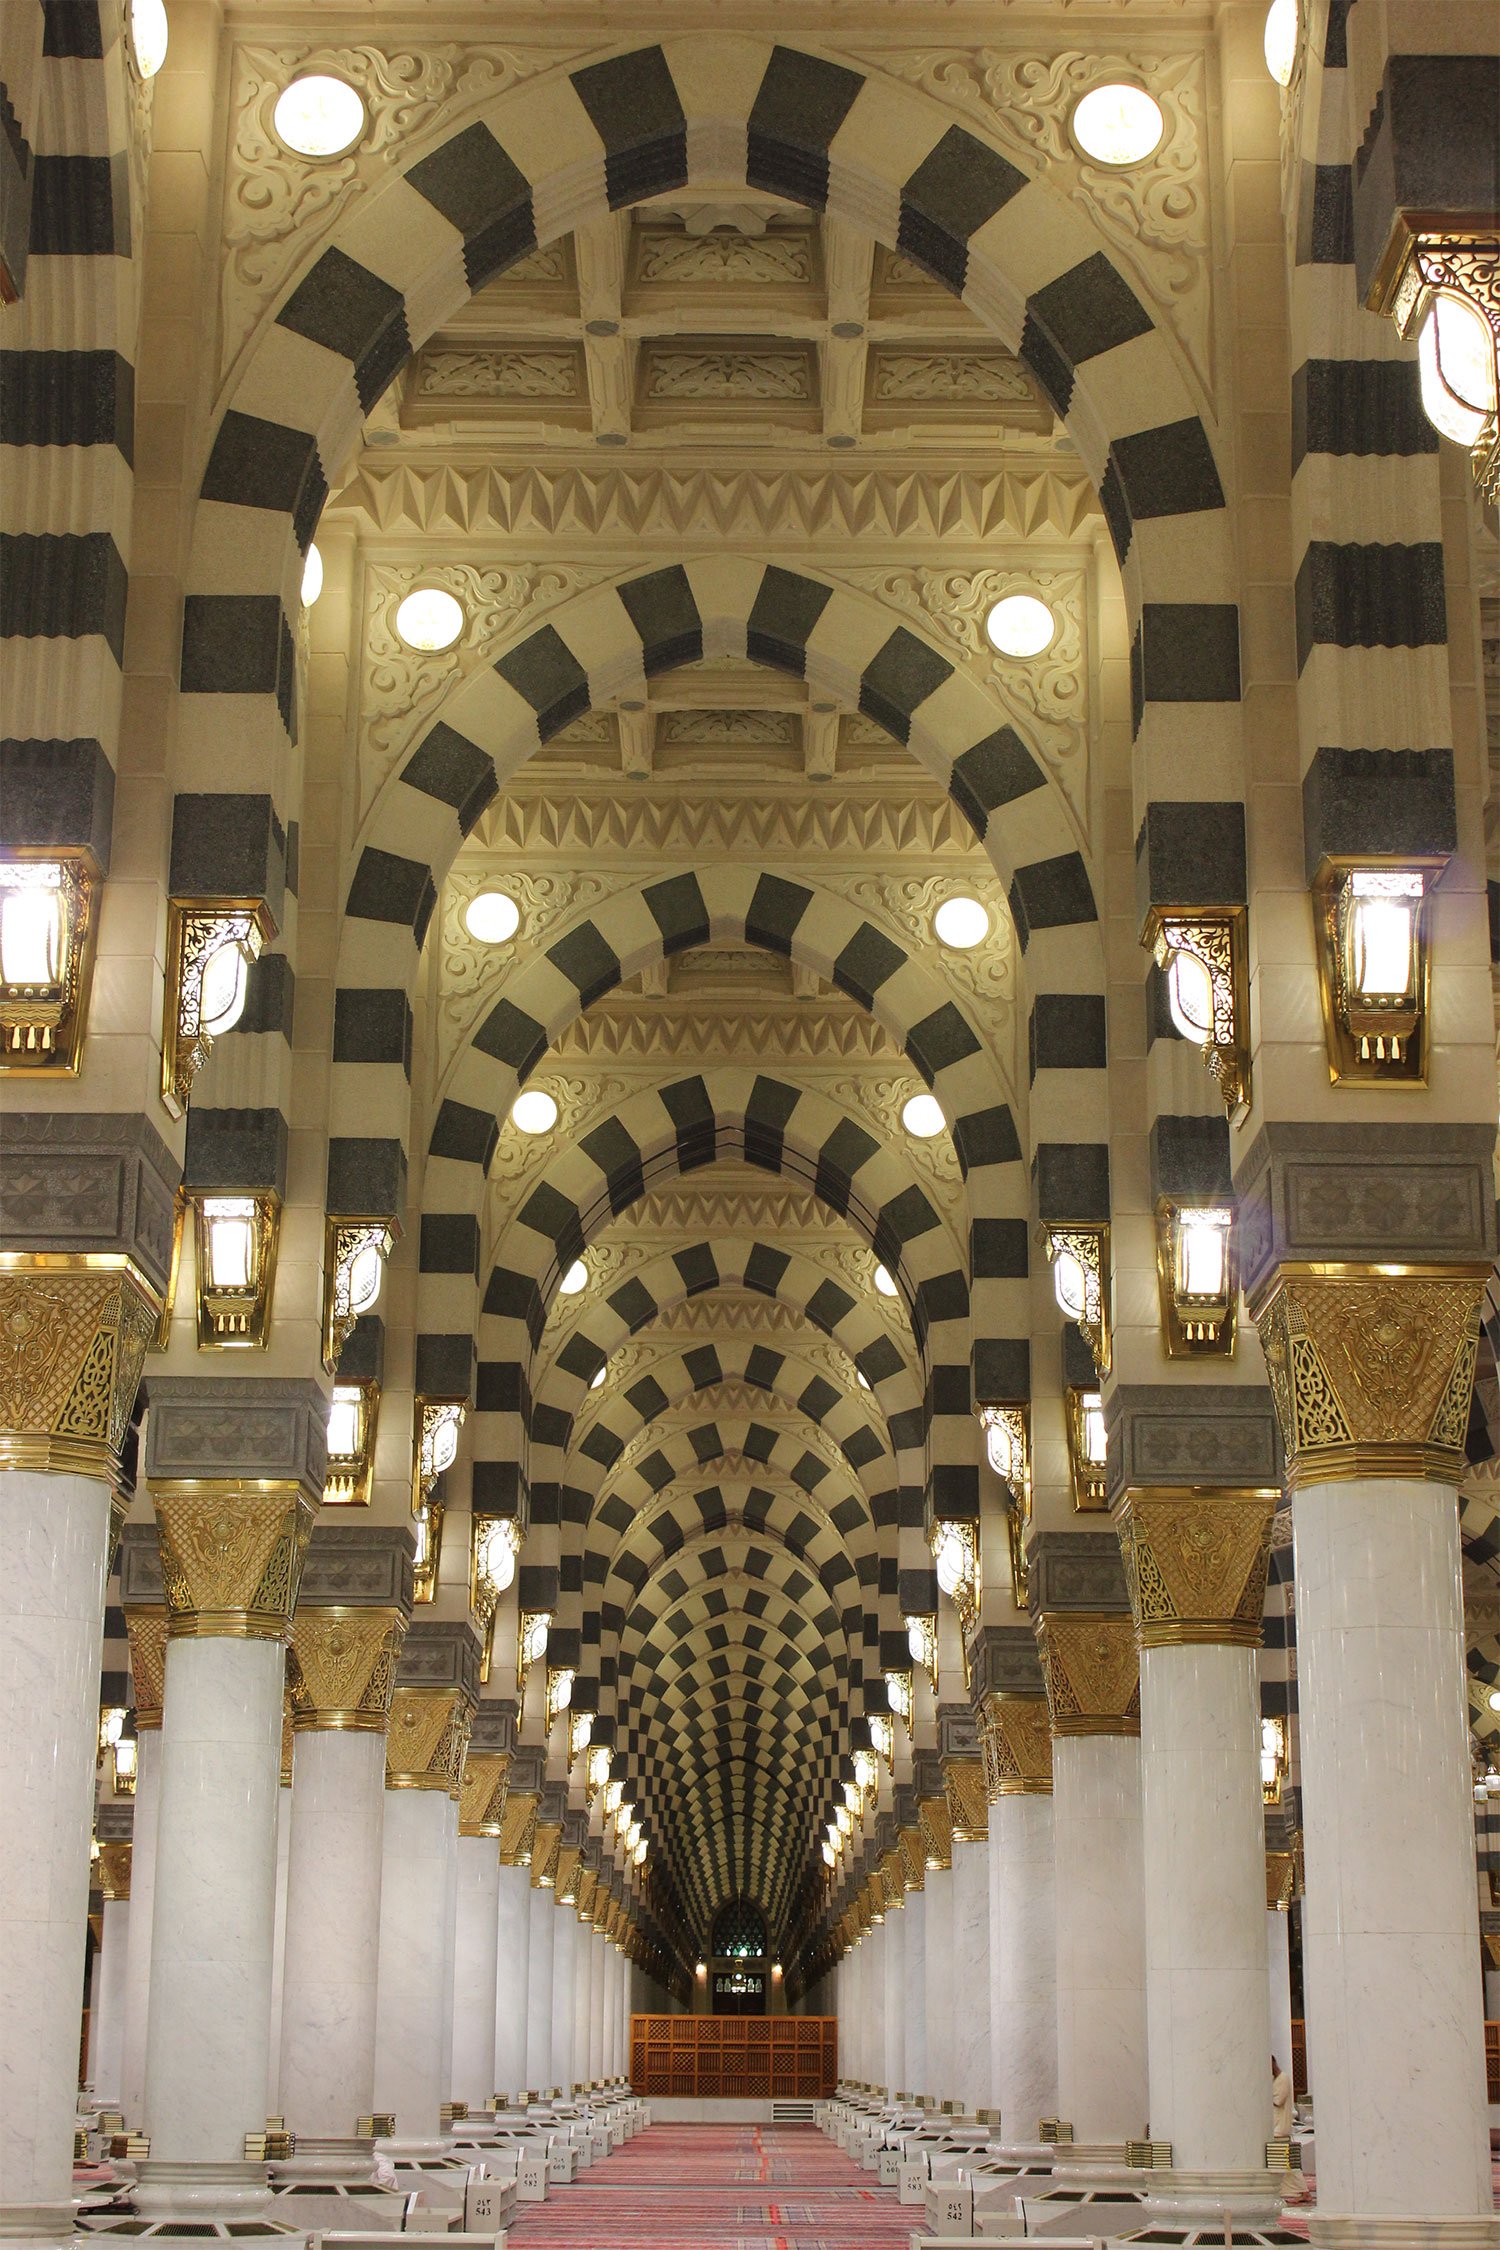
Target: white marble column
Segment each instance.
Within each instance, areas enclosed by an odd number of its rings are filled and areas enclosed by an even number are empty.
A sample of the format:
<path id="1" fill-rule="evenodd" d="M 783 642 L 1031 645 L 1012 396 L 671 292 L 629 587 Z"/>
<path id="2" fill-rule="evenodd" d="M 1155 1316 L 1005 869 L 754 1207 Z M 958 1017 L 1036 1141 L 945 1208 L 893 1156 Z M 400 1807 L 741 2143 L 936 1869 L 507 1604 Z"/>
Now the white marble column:
<path id="1" fill-rule="evenodd" d="M 88 2076 L 96 2106 L 117 2108 L 121 2100 L 129 1931 L 131 1915 L 129 1842 L 104 1845 L 100 1868 L 105 1886 L 100 1944 L 94 1960 L 90 2010 Z"/>
<path id="2" fill-rule="evenodd" d="M 0 2232 L 65 2243 L 72 2235 L 72 2138 L 83 1991 L 105 1578 L 110 1518 L 110 1487 L 94 1477 L 12 1469 L 0 1475 L 0 1807 Z"/>
<path id="3" fill-rule="evenodd" d="M 554 1988 L 554 1925 L 558 1921 L 552 1905 L 552 1892 L 533 1884 L 528 1898 L 528 1962 L 526 2061 L 525 2089 L 540 2093 L 552 2084 L 552 2031 Z"/>
<path id="4" fill-rule="evenodd" d="M 446 2099 L 453 1988 L 452 1900 L 457 1874 L 457 1807 L 445 1789 L 390 1788 L 385 1792 L 375 2062 L 375 2109 L 395 2116 L 394 2140 L 399 2150 L 435 2152 L 447 2145 L 441 2137 L 441 2109 Z"/>
<path id="5" fill-rule="evenodd" d="M 1302 1797 L 1306 1876 L 1302 1929 L 1311 2079 L 1317 2102 L 1318 2239 L 1328 2243 L 1490 2243 L 1500 2238 L 1493 2216 L 1468 1741 L 1464 1626 L 1457 1505 L 1451 1486 L 1393 1476 L 1301 1485 L 1294 1498 Z M 1422 2214 L 1429 2231 L 1398 2225 L 1398 2214 Z"/>
<path id="6" fill-rule="evenodd" d="M 1133 1733 L 1058 1736 L 1053 1743 L 1057 1951 L 1059 2114 L 1072 2123 L 1076 2142 L 1117 2145 L 1144 2134 L 1148 2109 L 1139 1744 Z"/>
<path id="7" fill-rule="evenodd" d="M 1012 1793 L 1003 1793 L 991 1802 L 988 1851 L 991 1976 L 991 2103 L 1000 2110 L 1002 2136 L 1009 2146 L 1034 2145 L 1040 2118 L 1059 2115 L 1058 2068 L 1057 1914 L 1049 1744 L 1045 1790 L 1039 1775 L 1016 1779 Z"/>
<path id="8" fill-rule="evenodd" d="M 376 2008 L 379 1971 L 386 1753 L 385 1732 L 310 1725 L 295 1732 L 280 2083 L 282 2113 L 298 2139 L 299 2165 L 314 2161 L 318 2143 L 350 2143 L 375 2105 Z M 361 2151 L 347 2147 L 324 2151 L 331 2162 L 365 2170 Z"/>
<path id="9" fill-rule="evenodd" d="M 593 1997 L 589 2022 L 587 2076 L 594 2084 L 602 2083 L 606 2076 L 605 2054 L 609 2013 L 613 2002 L 613 1990 L 610 1979 L 611 1950 L 597 1927 L 589 1926 L 586 1933 L 586 1944 L 591 1959 L 590 1980 Z"/>
<path id="10" fill-rule="evenodd" d="M 1270 2049 L 1281 2069 L 1291 2078 L 1293 2071 L 1292 2048 L 1292 2025 L 1293 2019 L 1290 1962 L 1290 1914 L 1289 1910 L 1268 1910 L 1265 1918 L 1268 1979 L 1268 2017 Z"/>
<path id="11" fill-rule="evenodd" d="M 928 2070 L 926 2038 L 925 1978 L 926 1964 L 926 1890 L 908 1892 L 903 1912 L 906 1918 L 904 1956 L 904 2087 L 913 2096 L 936 2094 Z"/>
<path id="12" fill-rule="evenodd" d="M 953 2095 L 969 2113 L 990 2103 L 990 1982 L 988 1866 L 987 1838 L 954 1838 L 952 1875 L 953 1935 L 951 1952 L 953 2076 Z"/>
<path id="13" fill-rule="evenodd" d="M 576 1974 L 576 1951 L 573 1941 L 576 1920 L 569 1909 L 559 1908 L 555 1890 L 542 1893 L 554 1920 L 553 1943 L 552 2012 L 549 2083 L 561 2088 L 565 2096 L 570 2090 L 573 2078 L 573 2005 Z"/>
<path id="14" fill-rule="evenodd" d="M 529 1871 L 521 1866 L 503 1865 L 499 1868 L 497 1956 L 495 1996 L 495 2087 L 513 2099 L 528 2085 L 526 2054 L 527 1998 L 529 1955 L 528 1925 L 530 1892 Z"/>
<path id="15" fill-rule="evenodd" d="M 288 1878 L 291 1838 L 291 1782 L 284 1774 L 278 1795 L 271 2004 L 266 2110 L 268 2116 L 281 2114 L 280 2075 L 286 1944 Z"/>
<path id="16" fill-rule="evenodd" d="M 160 1708 L 158 1704 L 152 1724 L 141 1725 L 139 1699 L 137 1703 L 138 1749 L 132 1844 L 132 1914 L 127 1955 L 122 2053 L 121 2107 L 128 2125 L 139 2129 L 144 2117 L 146 2052 L 148 2036 L 150 1973 L 160 1775 Z"/>
<path id="17" fill-rule="evenodd" d="M 563 1912 L 572 1922 L 572 1941 L 575 1961 L 572 2051 L 573 2083 L 587 2083 L 591 2075 L 588 2061 L 591 2015 L 593 2004 L 592 1971 L 592 1949 L 589 1930 L 571 1907 L 564 1907 Z"/>
<path id="18" fill-rule="evenodd" d="M 460 1835 L 458 1840 L 453 1999 L 453 2055 L 450 2094 L 477 2115 L 496 2088 L 496 2009 L 500 1876 L 497 1839 L 492 1835 Z"/>
<path id="19" fill-rule="evenodd" d="M 902 2020 L 904 1994 L 906 1919 L 904 1902 L 898 1907 L 887 1905 L 882 1952 L 883 2008 L 883 2043 L 878 2079 L 892 2096 L 906 2090 Z"/>
<path id="20" fill-rule="evenodd" d="M 954 1955 L 957 1921 L 952 1868 L 927 1869 L 925 1883 L 923 1995 L 926 2027 L 927 2091 L 941 2102 L 958 2098 L 955 2080 Z"/>

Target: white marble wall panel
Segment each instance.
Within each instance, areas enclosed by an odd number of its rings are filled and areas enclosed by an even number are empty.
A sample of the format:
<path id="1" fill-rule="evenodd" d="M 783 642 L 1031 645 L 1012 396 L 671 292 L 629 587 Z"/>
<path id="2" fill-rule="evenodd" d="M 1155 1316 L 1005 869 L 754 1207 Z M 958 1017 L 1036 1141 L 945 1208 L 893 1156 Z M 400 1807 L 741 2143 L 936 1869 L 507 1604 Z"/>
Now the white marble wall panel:
<path id="1" fill-rule="evenodd" d="M 1012 2143 L 1034 2142 L 1040 2117 L 1059 2115 L 1057 2052 L 1058 2002 L 1056 1959 L 1057 1933 L 1053 1800 L 1049 1794 L 1004 1796 L 991 1805 L 988 1842 L 991 1975 L 992 2104 L 1000 2109 L 1003 2134 Z"/>
<path id="2" fill-rule="evenodd" d="M 375 2108 L 395 2115 L 395 2139 L 406 2146 L 441 2146 L 441 2107 L 446 2098 L 451 2046 L 452 1962 L 450 1946 L 457 1865 L 457 1808 L 444 1791 L 393 1788 L 385 1793 L 376 2028 Z"/>
<path id="3" fill-rule="evenodd" d="M 288 2127 L 302 2137 L 342 2138 L 354 2135 L 358 2119 L 375 2108 L 375 2059 L 385 1805 L 385 1736 L 374 1733 L 319 1728 L 295 1735 L 287 1889 L 286 1969 L 283 1991 L 280 2092 Z"/>
<path id="4" fill-rule="evenodd" d="M 499 1899 L 498 1843 L 493 1836 L 459 1836 L 457 1850 L 452 2072 L 449 2082 L 451 2097 L 477 2113 L 496 2090 L 495 2051 Z"/>
<path id="5" fill-rule="evenodd" d="M 1104 1735 L 1056 1739 L 1053 1746 L 1057 1950 L 1059 2114 L 1073 2123 L 1076 2141 L 1118 2143 L 1144 2135 L 1148 2112 L 1139 1744 L 1132 1736 Z"/>

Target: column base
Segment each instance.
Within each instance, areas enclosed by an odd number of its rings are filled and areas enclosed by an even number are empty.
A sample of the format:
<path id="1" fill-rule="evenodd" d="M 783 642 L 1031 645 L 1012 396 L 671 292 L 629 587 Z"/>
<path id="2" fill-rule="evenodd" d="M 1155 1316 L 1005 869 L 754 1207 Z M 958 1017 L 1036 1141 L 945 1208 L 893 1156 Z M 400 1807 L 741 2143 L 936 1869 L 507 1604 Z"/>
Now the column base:
<path id="1" fill-rule="evenodd" d="M 73 2244 L 78 2230 L 74 2204 L 70 2202 L 38 2205 L 0 2203 L 0 2240 L 8 2250 L 59 2250 L 59 2246 Z"/>
<path id="2" fill-rule="evenodd" d="M 139 2161 L 133 2199 L 139 2217 L 151 2220 L 172 2218 L 241 2219 L 263 2214 L 271 2199 L 269 2169 L 264 2162 L 176 2161 L 152 2158 Z"/>
<path id="3" fill-rule="evenodd" d="M 1426 2217 L 1420 2216 L 1347 2216 L 1313 2211 L 1308 2214 L 1309 2241 L 1315 2250 L 1500 2250 L 1500 2215 Z"/>
<path id="4" fill-rule="evenodd" d="M 1175 2167 L 1135 2171 L 1133 2177 L 1144 2193 L 1143 2209 L 1150 2217 L 1218 2219 L 1228 2212 L 1234 2220 L 1251 2226 L 1277 2221 L 1292 2175 L 1263 2168 L 1244 2171 L 1199 2171 Z"/>
<path id="5" fill-rule="evenodd" d="M 305 2137 L 298 2134 L 293 2158 L 273 2166 L 272 2177 L 277 2190 L 289 2190 L 305 2182 L 356 2185 L 375 2183 L 375 2140 L 367 2137 Z"/>

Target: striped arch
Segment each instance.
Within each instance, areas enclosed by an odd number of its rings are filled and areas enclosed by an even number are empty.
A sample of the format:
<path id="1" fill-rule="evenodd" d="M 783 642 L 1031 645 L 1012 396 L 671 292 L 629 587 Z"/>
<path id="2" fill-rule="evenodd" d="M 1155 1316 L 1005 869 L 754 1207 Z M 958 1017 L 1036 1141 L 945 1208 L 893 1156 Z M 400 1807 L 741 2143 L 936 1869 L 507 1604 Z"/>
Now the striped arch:
<path id="1" fill-rule="evenodd" d="M 908 1165 L 828 1097 L 745 1067 L 703 1072 L 638 1093 L 573 1145 L 560 1147 L 508 1227 L 486 1290 L 483 1311 L 499 1317 L 503 1386 L 515 1412 L 502 1441 L 517 1445 L 524 1435 L 529 1361 L 561 1277 L 610 1221 L 628 1210 L 650 1185 L 732 1156 L 798 1181 L 851 1226 L 899 1284 L 923 1358 L 927 1395 L 927 1493 L 935 1513 L 977 1517 L 979 1497 L 971 1403 L 969 1285 L 960 1248 Z M 477 1221 L 464 1212 L 422 1217 L 418 1388 L 453 1388 L 423 1380 L 423 1363 L 451 1365 L 472 1334 L 480 1249 Z M 1024 1304 L 1017 1317 L 1015 1341 L 1024 1348 L 1028 1334 Z"/>
<path id="2" fill-rule="evenodd" d="M 353 201 L 263 325 L 242 361 L 204 473 L 184 621 L 181 724 L 195 790 L 238 796 L 246 768 L 270 778 L 296 729 L 293 632 L 301 562 L 329 487 L 371 408 L 407 357 L 480 286 L 540 243 L 666 189 L 735 179 L 843 217 L 920 262 L 1023 358 L 1067 424 L 1098 488 L 1131 606 L 1133 714 L 1143 756 L 1139 798 L 1240 799 L 1236 580 L 1222 487 L 1209 441 L 1173 351 L 1081 212 L 926 94 L 840 61 L 714 29 L 533 78 L 438 133 L 400 173 Z M 908 720 L 923 691 L 922 644 L 909 635 L 867 649 L 859 674 L 880 657 L 865 692 Z M 806 645 L 795 611 L 769 619 L 769 638 L 790 621 L 793 649 Z M 218 826 L 227 859 L 238 843 L 228 812 Z"/>
<path id="3" fill-rule="evenodd" d="M 920 1523 L 924 1424 L 922 1387 L 908 1327 L 904 1351 L 872 1295 L 854 1295 L 812 1258 L 749 1234 L 732 1233 L 709 1242 L 685 1237 L 675 1249 L 648 1253 L 611 1280 L 607 1293 L 589 1289 L 577 1299 L 555 1298 L 539 1352 L 535 1399 L 527 1406 L 533 1459 L 571 1446 L 573 1421 L 588 1407 L 594 1377 L 605 1370 L 604 1401 L 614 1395 L 610 1363 L 631 1338 L 641 1336 L 692 1298 L 734 1291 L 777 1301 L 847 1353 L 851 1365 L 869 1384 L 892 1449 L 894 1480 L 890 1503 L 900 1519 Z M 503 1482 L 507 1426 L 496 1417 L 509 1382 L 505 1363 L 493 1356 L 508 1343 L 508 1334 L 487 1311 L 481 1318 L 474 1445 L 477 1477 L 487 1503 L 508 1511 L 516 1506 L 516 1488 Z M 607 1469 L 616 1457 L 603 1431 L 577 1441 Z M 543 1483 L 530 1491 L 533 1521 L 560 1510 Z M 775 1347 L 755 1341 L 746 1361 L 775 1356 Z M 717 1330 L 733 1325 L 733 1306 L 725 1304 L 715 1322 Z M 560 1513 L 572 1515 L 570 1494 L 562 1490 Z"/>

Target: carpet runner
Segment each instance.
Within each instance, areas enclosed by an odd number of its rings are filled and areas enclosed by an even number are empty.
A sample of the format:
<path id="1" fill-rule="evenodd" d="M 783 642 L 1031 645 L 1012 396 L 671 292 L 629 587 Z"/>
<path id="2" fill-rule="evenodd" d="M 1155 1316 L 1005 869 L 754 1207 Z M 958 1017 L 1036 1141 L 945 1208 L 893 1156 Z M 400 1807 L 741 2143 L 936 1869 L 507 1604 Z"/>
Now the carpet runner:
<path id="1" fill-rule="evenodd" d="M 553 2189 L 545 2203 L 522 2207 L 508 2232 L 514 2250 L 715 2250 L 905 2250 L 922 2213 L 899 2204 L 895 2188 L 883 2188 L 814 2127 L 657 2125 L 580 2174 L 573 2185 Z"/>

